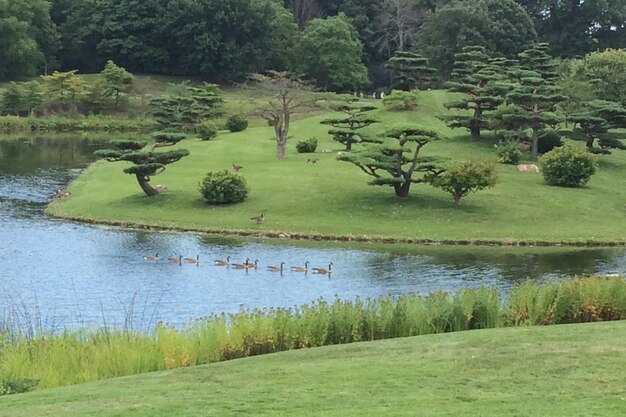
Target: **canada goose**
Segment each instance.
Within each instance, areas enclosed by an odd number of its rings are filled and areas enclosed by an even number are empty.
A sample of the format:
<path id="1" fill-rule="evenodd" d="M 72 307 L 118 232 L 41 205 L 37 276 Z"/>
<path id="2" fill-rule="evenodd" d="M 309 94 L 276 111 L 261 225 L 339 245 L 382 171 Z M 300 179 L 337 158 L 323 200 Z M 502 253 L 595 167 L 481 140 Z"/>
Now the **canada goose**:
<path id="1" fill-rule="evenodd" d="M 300 266 L 292 266 L 290 267 L 291 271 L 298 272 L 307 272 L 308 270 L 308 266 L 309 262 L 307 260 L 304 265 L 304 267 Z"/>
<path id="2" fill-rule="evenodd" d="M 265 220 L 265 217 L 263 213 L 262 214 L 255 216 L 254 216 L 249 219 L 254 220 L 255 220 L 257 224 L 259 224 Z"/>
<path id="3" fill-rule="evenodd" d="M 315 164 L 315 163 L 319 162 L 320 159 L 318 158 L 308 158 L 307 161 L 307 163 Z"/>
<path id="4" fill-rule="evenodd" d="M 199 263 L 199 256 L 198 254 L 196 258 L 186 258 L 184 259 L 186 262 L 198 265 Z"/>
<path id="5" fill-rule="evenodd" d="M 175 263 L 181 264 L 182 260 L 182 255 L 179 255 L 179 257 L 168 257 L 168 260 L 169 262 L 174 264 Z"/>
<path id="6" fill-rule="evenodd" d="M 154 255 L 148 255 L 143 257 L 144 260 L 153 261 L 157 261 L 159 258 L 159 254 L 158 252 Z"/>
<path id="7" fill-rule="evenodd" d="M 254 262 L 250 263 L 249 262 L 245 264 L 245 268 L 247 269 L 252 268 L 257 269 L 258 265 L 258 259 L 255 259 Z"/>
<path id="8" fill-rule="evenodd" d="M 214 261 L 214 264 L 218 266 L 225 266 L 229 265 L 230 260 L 230 256 L 228 256 L 224 259 L 218 259 Z"/>
<path id="9" fill-rule="evenodd" d="M 331 273 L 333 263 L 331 262 L 330 261 L 328 268 L 329 269 L 318 267 L 314 267 L 313 269 L 313 273 L 316 274 L 322 274 L 326 275 Z"/>
<path id="10" fill-rule="evenodd" d="M 246 258 L 246 259 L 245 263 L 236 263 L 230 264 L 230 266 L 236 269 L 245 269 L 249 266 L 247 266 L 249 263 L 249 258 Z"/>
<path id="11" fill-rule="evenodd" d="M 243 167 L 244 166 L 238 165 L 233 163 L 232 166 L 232 167 L 235 172 L 239 172 Z"/>
<path id="12" fill-rule="evenodd" d="M 268 270 L 272 272 L 283 272 L 283 270 L 285 262 L 281 262 L 280 265 L 271 265 L 267 267 Z"/>

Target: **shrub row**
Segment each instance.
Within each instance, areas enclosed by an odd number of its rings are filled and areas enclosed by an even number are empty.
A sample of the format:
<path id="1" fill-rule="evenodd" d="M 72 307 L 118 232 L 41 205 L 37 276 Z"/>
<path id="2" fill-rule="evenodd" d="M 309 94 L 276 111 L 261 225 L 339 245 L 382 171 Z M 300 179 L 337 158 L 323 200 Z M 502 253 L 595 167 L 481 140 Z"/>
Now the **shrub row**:
<path id="1" fill-rule="evenodd" d="M 48 117 L 44 118 L 9 116 L 0 116 L 0 133 L 18 133 L 44 131 L 65 132 L 82 131 L 103 132 L 110 131 L 133 132 L 147 132 L 155 129 L 155 121 L 148 118 L 126 118 L 107 116 L 91 116 L 78 118 L 64 117 Z"/>
<path id="2" fill-rule="evenodd" d="M 626 279 L 619 277 L 592 277 L 567 280 L 559 283 L 538 284 L 530 281 L 515 287 L 504 301 L 495 288 L 462 289 L 453 294 L 440 291 L 423 296 L 417 294 L 394 297 L 388 296 L 364 300 L 344 301 L 337 299 L 330 303 L 322 300 L 293 309 L 242 310 L 237 314 L 211 316 L 179 329 L 161 323 L 149 334 L 120 330 L 65 332 L 61 334 L 32 337 L 6 334 L 4 340 L 0 340 L 1 361 L 0 380 L 13 387 L 30 387 L 28 381 L 39 381 L 38 387 L 50 387 L 137 373 L 181 367 L 292 349 L 437 333 L 508 326 L 540 325 L 626 319 Z"/>

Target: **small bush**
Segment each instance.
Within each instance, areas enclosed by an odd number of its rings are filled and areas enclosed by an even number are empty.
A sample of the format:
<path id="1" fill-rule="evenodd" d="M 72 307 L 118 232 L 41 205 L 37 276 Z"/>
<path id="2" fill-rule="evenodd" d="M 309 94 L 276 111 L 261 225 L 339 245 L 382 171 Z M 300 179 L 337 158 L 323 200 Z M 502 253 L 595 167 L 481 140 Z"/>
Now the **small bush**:
<path id="1" fill-rule="evenodd" d="M 207 203 L 214 205 L 236 203 L 244 201 L 247 198 L 248 190 L 245 179 L 239 175 L 224 170 L 217 172 L 209 172 L 200 184 L 200 192 Z"/>
<path id="2" fill-rule="evenodd" d="M 414 92 L 410 92 L 398 90 L 392 90 L 392 92 L 382 100 L 384 106 L 386 110 L 394 112 L 405 111 L 409 111 L 413 110 L 417 108 L 417 94 Z"/>
<path id="3" fill-rule="evenodd" d="M 592 175 L 595 174 L 597 167 L 597 159 L 585 149 L 577 149 L 570 146 L 565 146 L 556 148 L 540 157 L 540 162 L 544 178 L 549 185 L 566 186 L 573 187 L 583 185 L 587 183 Z"/>
<path id="4" fill-rule="evenodd" d="M 457 205 L 461 198 L 472 192 L 495 186 L 498 181 L 498 177 L 495 168 L 491 165 L 481 162 L 475 162 L 469 161 L 450 169 L 444 174 L 436 178 L 432 181 L 432 185 L 450 193 L 454 200 Z"/>
<path id="5" fill-rule="evenodd" d="M 29 378 L 14 378 L 10 379 L 0 379 L 0 396 L 4 395 L 8 395 L 28 392 L 33 390 L 38 384 L 38 380 Z"/>
<path id="6" fill-rule="evenodd" d="M 238 115 L 233 115 L 228 118 L 225 127 L 231 132 L 238 132 L 246 130 L 248 126 L 248 120 L 242 116 Z"/>
<path id="7" fill-rule="evenodd" d="M 496 149 L 496 154 L 498 158 L 498 162 L 505 164 L 516 164 L 520 161 L 522 154 L 518 144 L 517 140 L 505 139 L 501 139 L 499 144 L 495 145 Z"/>
<path id="8" fill-rule="evenodd" d="M 554 148 L 563 146 L 563 142 L 561 136 L 558 132 L 550 130 L 545 132 L 539 137 L 538 146 L 538 153 L 543 154 L 548 152 L 554 149 Z"/>
<path id="9" fill-rule="evenodd" d="M 313 137 L 310 138 L 304 141 L 299 141 L 296 145 L 296 149 L 298 153 L 314 153 L 317 147 L 317 138 Z"/>
<path id="10" fill-rule="evenodd" d="M 28 122 L 28 119 L 17 116 L 8 115 L 6 116 L 0 116 L 0 133 L 7 133 L 5 134 L 15 133 L 30 132 L 31 128 Z"/>
<path id="11" fill-rule="evenodd" d="M 201 140 L 206 141 L 215 138 L 218 134 L 219 130 L 217 126 L 214 122 L 210 121 L 204 121 L 196 125 L 196 133 L 200 138 Z"/>

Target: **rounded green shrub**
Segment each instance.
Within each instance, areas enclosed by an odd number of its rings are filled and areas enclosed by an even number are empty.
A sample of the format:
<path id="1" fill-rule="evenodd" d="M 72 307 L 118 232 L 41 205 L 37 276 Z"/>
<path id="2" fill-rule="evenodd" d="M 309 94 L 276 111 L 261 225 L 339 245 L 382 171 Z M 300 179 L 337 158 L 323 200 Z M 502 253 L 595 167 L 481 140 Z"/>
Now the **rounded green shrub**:
<path id="1" fill-rule="evenodd" d="M 382 100 L 384 106 L 386 110 L 394 112 L 405 111 L 410 111 L 416 109 L 418 104 L 417 97 L 417 93 L 410 91 L 410 92 L 398 90 L 392 90 L 392 92 Z"/>
<path id="2" fill-rule="evenodd" d="M 200 184 L 200 192 L 207 203 L 214 205 L 236 203 L 244 201 L 247 197 L 248 191 L 247 185 L 245 179 L 239 175 L 226 170 L 215 172 L 209 172 Z"/>
<path id="3" fill-rule="evenodd" d="M 299 141 L 296 145 L 296 149 L 298 153 L 314 153 L 317 147 L 317 138 L 313 137 L 311 137 L 304 141 Z"/>
<path id="4" fill-rule="evenodd" d="M 584 149 L 580 149 L 569 146 L 565 146 L 555 148 L 551 151 L 543 155 L 539 160 L 545 181 L 550 185 L 565 186 L 573 187 L 583 185 L 587 183 L 592 175 L 596 172 L 597 166 L 597 162 L 596 157 Z"/>
<path id="5" fill-rule="evenodd" d="M 238 132 L 246 130 L 248 126 L 248 120 L 242 116 L 238 115 L 233 115 L 228 118 L 225 127 L 231 132 Z"/>
<path id="6" fill-rule="evenodd" d="M 506 164 L 516 164 L 520 161 L 522 154 L 518 144 L 517 140 L 506 139 L 502 139 L 496 146 L 496 154 L 498 157 L 498 162 Z"/>
<path id="7" fill-rule="evenodd" d="M 200 138 L 201 140 L 206 141 L 215 138 L 218 134 L 219 130 L 217 125 L 211 121 L 204 121 L 198 124 L 197 124 L 195 129 L 196 133 Z"/>

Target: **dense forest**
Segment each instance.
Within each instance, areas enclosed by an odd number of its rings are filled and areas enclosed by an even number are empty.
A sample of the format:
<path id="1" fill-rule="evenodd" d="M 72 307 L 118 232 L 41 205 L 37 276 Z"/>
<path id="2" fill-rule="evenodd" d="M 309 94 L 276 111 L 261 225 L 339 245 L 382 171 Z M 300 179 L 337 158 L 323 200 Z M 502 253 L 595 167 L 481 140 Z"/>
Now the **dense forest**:
<path id="1" fill-rule="evenodd" d="M 98 72 L 109 59 L 135 73 L 196 76 L 208 80 L 222 82 L 242 80 L 250 73 L 269 69 L 297 71 L 317 80 L 321 87 L 333 90 L 351 90 L 373 84 L 389 84 L 387 60 L 399 51 L 420 52 L 445 77 L 451 72 L 455 55 L 468 45 L 483 45 L 491 56 L 512 57 L 536 41 L 549 43 L 551 55 L 564 58 L 581 56 L 595 50 L 623 47 L 626 43 L 626 0 L 271 0 L 0 0 L 0 81 L 19 79 L 56 70 L 77 69 L 81 72 Z"/>

